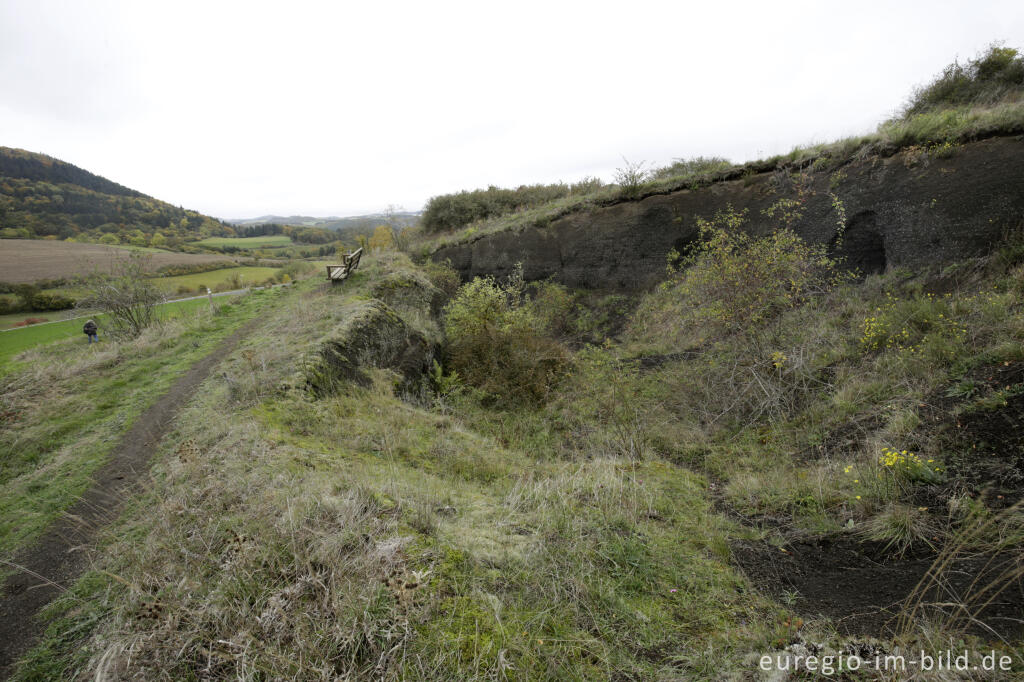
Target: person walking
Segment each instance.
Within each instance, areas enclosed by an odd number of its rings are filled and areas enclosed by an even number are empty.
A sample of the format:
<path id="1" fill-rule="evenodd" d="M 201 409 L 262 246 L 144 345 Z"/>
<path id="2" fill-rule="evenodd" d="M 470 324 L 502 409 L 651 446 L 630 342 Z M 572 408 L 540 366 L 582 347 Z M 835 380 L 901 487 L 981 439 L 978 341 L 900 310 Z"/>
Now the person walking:
<path id="1" fill-rule="evenodd" d="M 88 337 L 89 343 L 98 342 L 98 328 L 96 322 L 91 319 L 84 324 L 83 331 Z"/>

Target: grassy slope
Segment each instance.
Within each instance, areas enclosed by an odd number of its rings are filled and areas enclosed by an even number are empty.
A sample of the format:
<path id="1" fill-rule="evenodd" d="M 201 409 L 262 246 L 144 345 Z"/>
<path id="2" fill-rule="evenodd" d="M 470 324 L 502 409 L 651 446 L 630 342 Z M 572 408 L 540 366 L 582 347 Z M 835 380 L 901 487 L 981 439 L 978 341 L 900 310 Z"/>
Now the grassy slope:
<path id="1" fill-rule="evenodd" d="M 847 287 L 781 316 L 754 335 L 693 338 L 670 288 L 651 293 L 617 345 L 578 352 L 574 372 L 545 407 L 505 412 L 482 408 L 471 399 L 450 396 L 428 410 L 395 399 L 392 372 L 372 370 L 373 384 L 314 401 L 301 389 L 303 357 L 360 301 L 379 292 L 388 272 L 412 268 L 406 261 L 370 259 L 345 285 L 284 300 L 187 408 L 158 455 L 154 484 L 109 531 L 102 561 L 51 613 L 58 618 L 18 679 L 139 674 L 143 677 L 282 678 L 378 674 L 393 679 L 705 679 L 753 670 L 757 655 L 795 637 L 793 607 L 767 601 L 729 564 L 733 542 L 835 532 L 863 538 L 891 505 L 907 505 L 921 481 L 867 486 L 883 446 L 910 446 L 956 471 L 957 459 L 922 426 L 921 398 L 957 385 L 971 368 L 1024 360 L 1022 249 L 1010 249 L 1003 260 L 968 267 L 965 290 L 935 298 L 901 272 Z M 695 358 L 671 357 L 650 372 L 635 371 L 625 357 L 701 347 Z M 849 423 L 877 425 L 825 456 L 806 456 Z M 874 344 L 865 322 L 880 318 L 897 343 Z M 805 624 L 805 637 L 835 642 L 830 621 Z M 981 392 L 960 403 L 958 411 L 997 405 L 999 396 Z M 435 334 L 421 310 L 397 307 L 406 319 Z M 763 514 L 790 519 L 782 526 L 758 523 Z M 747 518 L 742 526 L 716 510 L 718 505 Z"/>
<path id="2" fill-rule="evenodd" d="M 209 352 L 216 344 L 281 294 L 269 291 L 256 293 L 236 302 L 220 304 L 216 314 L 211 314 L 204 300 L 200 306 L 182 304 L 176 317 L 129 343 L 117 343 L 107 340 L 89 347 L 80 337 L 80 320 L 67 323 L 75 326 L 76 338 L 49 343 L 27 353 L 2 377 L 3 409 L 0 444 L 0 550 L 5 556 L 40 532 L 87 487 L 89 477 L 136 416 L 175 381 L 185 369 Z M 50 330 L 63 325 L 58 324 L 5 333 L 12 336 Z"/>
<path id="3" fill-rule="evenodd" d="M 647 678 L 680 656 L 696 667 L 713 665 L 714 651 L 755 640 L 768 605 L 742 592 L 742 581 L 727 563 L 730 524 L 712 512 L 701 478 L 659 459 L 632 463 L 606 454 L 591 460 L 566 460 L 550 450 L 503 446 L 500 439 L 476 433 L 460 418 L 403 403 L 392 396 L 390 373 L 375 369 L 373 385 L 314 402 L 289 386 L 307 348 L 344 317 L 345 306 L 369 295 L 386 270 L 410 266 L 370 262 L 341 288 L 286 301 L 190 406 L 161 452 L 154 487 L 111 533 L 104 568 L 120 579 L 91 573 L 75 591 L 86 604 L 53 627 L 54 636 L 73 624 L 81 637 L 103 613 L 106 646 L 117 649 L 141 627 L 154 648 L 132 660 L 173 677 L 190 677 L 206 664 L 205 641 L 234 636 L 253 643 L 241 657 L 217 650 L 218 676 L 249 668 L 273 677 L 315 676 L 317 670 L 367 674 L 380 661 L 392 674 L 414 678 L 465 679 L 515 665 L 516 676 L 551 679 L 603 679 L 627 671 Z M 99 649 L 70 650 L 51 639 L 38 650 L 23 675 L 71 674 Z M 143 602 L 155 599 L 179 621 L 138 623 L 136 615 Z M 408 319 L 430 325 L 414 311 L 399 309 Z M 112 670 L 126 661 L 118 654 L 108 660 Z"/>

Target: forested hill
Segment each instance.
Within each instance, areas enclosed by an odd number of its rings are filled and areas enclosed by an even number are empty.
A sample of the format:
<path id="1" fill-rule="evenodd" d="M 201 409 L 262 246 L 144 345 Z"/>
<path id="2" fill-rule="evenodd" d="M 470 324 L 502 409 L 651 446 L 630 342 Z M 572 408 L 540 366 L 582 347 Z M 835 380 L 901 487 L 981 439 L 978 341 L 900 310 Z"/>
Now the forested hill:
<path id="1" fill-rule="evenodd" d="M 77 185 L 83 188 L 103 193 L 123 196 L 142 197 L 146 195 L 54 158 L 18 149 L 0 147 L 0 176 L 58 184 L 63 183 Z"/>
<path id="2" fill-rule="evenodd" d="M 202 237 L 234 235 L 232 228 L 220 220 L 158 200 L 72 165 L 45 155 L 0 146 L 0 238 L 52 238 L 113 244 L 121 243 L 155 246 L 173 246 Z"/>

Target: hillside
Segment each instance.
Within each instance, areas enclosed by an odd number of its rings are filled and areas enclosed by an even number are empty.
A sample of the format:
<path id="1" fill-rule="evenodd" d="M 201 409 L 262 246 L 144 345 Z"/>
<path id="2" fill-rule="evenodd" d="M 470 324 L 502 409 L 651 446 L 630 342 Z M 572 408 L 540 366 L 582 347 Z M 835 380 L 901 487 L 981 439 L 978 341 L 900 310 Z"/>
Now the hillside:
<path id="1" fill-rule="evenodd" d="M 709 183 L 588 208 L 534 222 L 527 220 L 529 213 L 516 214 L 443 236 L 421 247 L 424 254 L 439 262 L 450 262 L 464 278 L 490 274 L 505 276 L 521 261 L 528 281 L 552 277 L 566 285 L 630 292 L 647 289 L 663 279 L 666 254 L 673 250 L 683 252 L 701 239 L 697 219 L 731 208 L 748 213 L 743 229 L 760 236 L 780 226 L 779 216 L 785 214 L 785 224 L 806 240 L 825 245 L 867 274 L 902 267 L 916 268 L 985 254 L 1024 219 L 1024 198 L 1018 178 L 1024 177 L 1024 140 L 1015 135 L 939 147 L 914 147 L 884 155 L 875 153 L 836 164 L 812 164 L 752 172 L 725 172 Z"/>
<path id="2" fill-rule="evenodd" d="M 654 177 L 630 171 L 611 187 L 598 182 L 484 189 L 434 197 L 421 224 L 428 235 L 408 254 L 408 240 L 367 240 L 359 267 L 342 283 L 288 276 L 287 285 L 198 300 L 177 317 L 118 338 L 102 318 L 99 343 L 66 337 L 13 350 L 0 375 L 0 669 L 14 680 L 462 680 L 795 682 L 799 680 L 981 682 L 1024 679 L 1024 195 L 1024 57 L 995 45 L 978 59 L 952 65 L 874 134 L 739 167 L 714 159 L 682 161 Z M 231 248 L 289 242 L 324 227 L 239 226 Z"/>
<path id="3" fill-rule="evenodd" d="M 791 240 L 742 243 L 722 233 L 660 287 L 630 304 L 548 284 L 526 290 L 521 280 L 476 279 L 460 288 L 445 267 L 418 268 L 399 254 L 372 255 L 343 286 L 304 285 L 90 354 L 71 341 L 26 355 L 39 362 L 59 352 L 63 360 L 4 378 L 6 470 L 0 544 L 13 556 L 75 500 L 104 459 L 84 445 L 99 438 L 108 450 L 127 426 L 115 399 L 92 402 L 139 370 L 170 363 L 204 325 L 259 321 L 184 405 L 152 456 L 117 466 L 154 472 L 117 521 L 93 538 L 99 547 L 83 578 L 56 602 L 48 635 L 21 666 L 14 679 L 236 679 L 253 669 L 272 679 L 441 679 L 547 679 L 552 680 L 705 679 L 768 680 L 757 667 L 762 656 L 944 650 L 948 646 L 1009 657 L 1020 673 L 1020 530 L 1024 259 L 1019 235 L 992 257 L 963 261 L 960 285 L 925 269 L 850 279 L 820 252 Z M 102 415 L 94 433 L 73 423 L 81 409 Z M 734 214 L 705 222 L 708 230 L 739 223 Z M 894 679 L 869 670 L 860 679 Z"/>
<path id="4" fill-rule="evenodd" d="M 174 247 L 192 239 L 233 234 L 230 227 L 216 219 L 171 205 L 120 185 L 70 164 L 45 155 L 0 146 L 0 238 L 44 238 L 71 239 L 100 243 Z"/>
<path id="5" fill-rule="evenodd" d="M 378 213 L 344 217 L 318 217 L 294 215 L 290 216 L 267 215 L 248 219 L 230 219 L 226 221 L 232 225 L 242 227 L 250 227 L 267 224 L 288 226 L 314 227 L 335 231 L 347 236 L 358 234 L 370 235 L 378 225 L 386 224 L 396 228 L 410 227 L 416 224 L 421 213 L 400 211 L 391 213 Z"/>
<path id="6" fill-rule="evenodd" d="M 531 279 L 568 271 L 566 283 L 627 288 L 657 279 L 659 253 L 685 246 L 695 235 L 691 216 L 736 205 L 751 209 L 750 231 L 764 231 L 770 222 L 762 212 L 775 205 L 791 214 L 793 226 L 805 237 L 828 244 L 849 225 L 839 223 L 873 223 L 866 229 L 892 249 L 896 265 L 934 258 L 931 240 L 944 238 L 940 259 L 982 249 L 1021 216 L 1021 196 L 1014 183 L 1021 172 L 1021 135 L 1024 131 L 1024 56 L 1016 49 L 994 45 L 973 59 L 952 63 L 930 83 L 915 90 L 897 116 L 880 123 L 874 132 L 829 143 L 796 148 L 788 154 L 734 165 L 721 158 L 679 159 L 667 168 L 649 169 L 628 162 L 616 172 L 616 185 L 589 179 L 573 184 L 524 186 L 514 190 L 494 188 L 437 196 L 428 202 L 423 218 L 425 234 L 417 253 L 441 261 L 449 258 L 464 276 L 509 271 L 520 251 Z M 599 284 L 614 269 L 611 284 Z"/>

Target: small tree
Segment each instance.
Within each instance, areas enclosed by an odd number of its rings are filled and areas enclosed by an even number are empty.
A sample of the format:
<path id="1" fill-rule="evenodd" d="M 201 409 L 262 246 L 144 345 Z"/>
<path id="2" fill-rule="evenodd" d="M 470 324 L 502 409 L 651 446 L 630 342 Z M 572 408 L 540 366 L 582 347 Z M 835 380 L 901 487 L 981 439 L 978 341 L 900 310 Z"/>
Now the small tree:
<path id="1" fill-rule="evenodd" d="M 106 314 L 114 335 L 135 337 L 156 321 L 155 306 L 163 301 L 163 293 L 149 281 L 148 275 L 150 258 L 145 254 L 133 252 L 125 259 L 117 261 L 110 274 L 94 273 L 87 280 L 85 297 L 78 302 L 78 307 L 100 311 Z"/>
<path id="2" fill-rule="evenodd" d="M 623 156 L 624 166 L 615 170 L 615 182 L 619 185 L 622 196 L 626 198 L 634 198 L 639 195 L 640 189 L 642 185 L 652 178 L 649 170 L 644 169 L 645 161 L 635 162 L 631 162 Z"/>
<path id="3" fill-rule="evenodd" d="M 394 248 L 394 242 L 392 228 L 387 225 L 380 225 L 375 228 L 373 235 L 369 238 L 369 244 L 370 250 L 377 251 L 390 250 Z"/>

